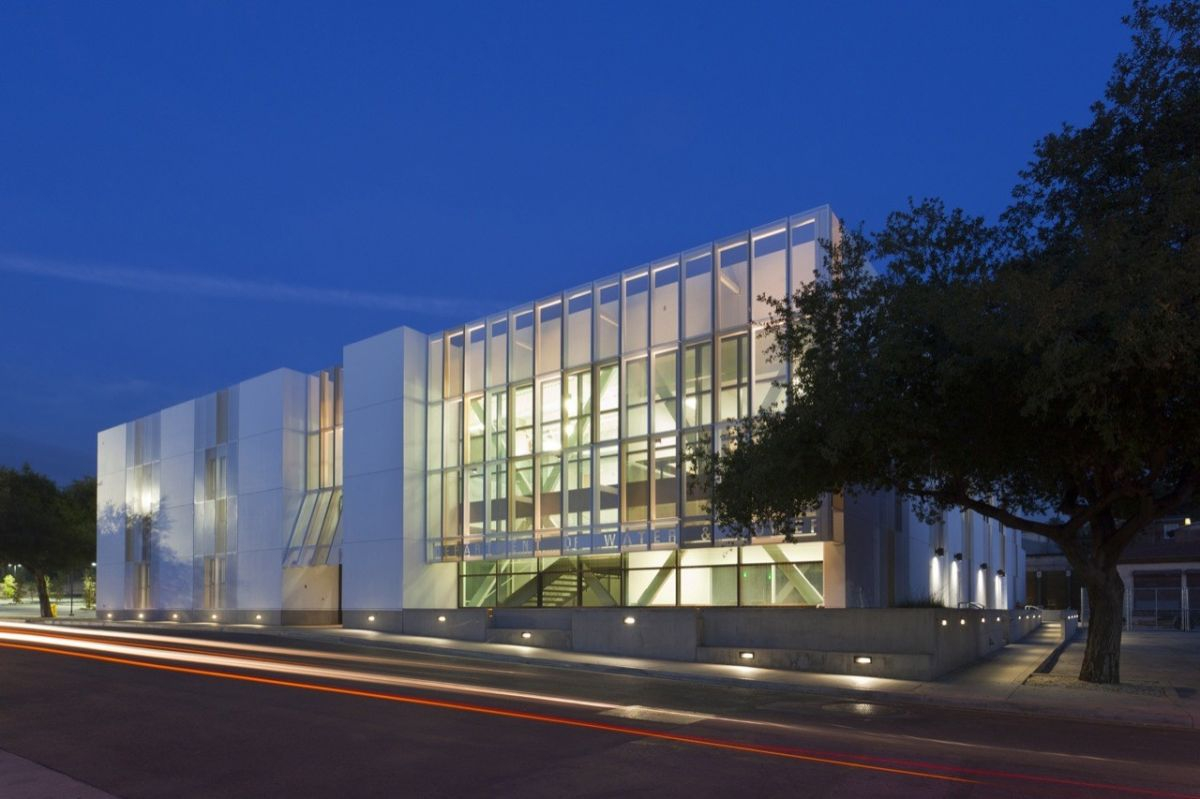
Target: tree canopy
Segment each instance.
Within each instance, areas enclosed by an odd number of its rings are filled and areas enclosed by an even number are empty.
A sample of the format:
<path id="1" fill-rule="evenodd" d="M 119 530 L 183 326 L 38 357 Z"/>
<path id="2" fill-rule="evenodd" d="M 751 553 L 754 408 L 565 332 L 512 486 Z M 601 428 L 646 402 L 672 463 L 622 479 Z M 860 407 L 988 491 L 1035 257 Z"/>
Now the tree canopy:
<path id="1" fill-rule="evenodd" d="M 78 480 L 61 490 L 51 479 L 34 471 L 27 465 L 20 470 L 0 467 L 0 560 L 21 564 L 30 570 L 37 586 L 42 615 L 50 615 L 49 600 L 45 578 L 57 573 L 79 570 L 93 560 L 95 555 L 96 481 L 90 477 Z"/>
<path id="2" fill-rule="evenodd" d="M 891 489 L 912 497 L 927 515 L 954 506 L 975 510 L 1008 526 L 1045 535 L 1060 546 L 1090 592 L 1092 621 L 1082 679 L 1118 681 L 1122 586 L 1115 566 L 1124 548 L 1148 522 L 1187 503 L 1200 485 L 1200 74 L 1200 4 L 1179 0 L 1156 5 L 1139 0 L 1126 20 L 1132 31 L 1132 49 L 1118 57 L 1103 100 L 1094 104 L 1086 127 L 1067 126 L 1039 141 L 1005 212 L 995 224 L 934 200 L 911 202 L 872 234 L 850 229 L 830 243 L 820 277 L 788 298 L 774 298 L 777 355 L 796 365 L 785 408 L 761 413 L 740 426 L 735 447 L 707 460 L 719 520 L 747 532 L 767 522 L 788 534 L 795 518 L 829 491 Z"/>

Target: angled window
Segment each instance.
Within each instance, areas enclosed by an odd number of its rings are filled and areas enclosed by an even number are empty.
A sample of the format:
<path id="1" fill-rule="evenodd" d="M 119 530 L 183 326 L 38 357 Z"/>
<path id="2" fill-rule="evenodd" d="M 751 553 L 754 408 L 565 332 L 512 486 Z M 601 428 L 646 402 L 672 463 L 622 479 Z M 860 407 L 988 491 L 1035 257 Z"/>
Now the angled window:
<path id="1" fill-rule="evenodd" d="M 566 340 L 566 350 L 565 367 L 575 367 L 590 363 L 591 358 L 593 294 L 590 290 L 569 297 L 567 307 Z"/>
<path id="2" fill-rule="evenodd" d="M 623 279 L 624 305 L 623 326 L 624 336 L 623 351 L 628 353 L 646 349 L 648 345 L 649 311 L 648 307 L 649 281 L 647 273 Z"/>
<path id="3" fill-rule="evenodd" d="M 482 324 L 468 329 L 466 333 L 467 341 L 465 372 L 465 390 L 468 393 L 484 389 L 486 337 L 486 328 Z"/>
<path id="4" fill-rule="evenodd" d="M 748 266 L 748 244 L 743 238 L 718 247 L 718 313 L 719 329 L 724 330 L 745 325 L 748 321 L 750 293 Z"/>
<path id="5" fill-rule="evenodd" d="M 509 380 L 513 381 L 531 378 L 533 373 L 534 339 L 534 323 L 532 310 L 526 310 L 514 313 L 512 327 L 512 338 L 509 365 Z"/>
<path id="6" fill-rule="evenodd" d="M 537 344 L 538 348 L 537 373 L 543 374 L 561 369 L 562 355 L 562 301 L 554 301 L 538 307 L 538 327 Z"/>
<path id="7" fill-rule="evenodd" d="M 620 333 L 620 290 L 618 282 L 614 282 L 596 287 L 595 358 L 600 359 L 611 358 L 619 354 Z"/>
<path id="8" fill-rule="evenodd" d="M 508 318 L 496 319 L 490 323 L 488 336 L 487 371 L 487 387 L 493 387 L 502 385 L 507 381 L 508 341 Z"/>
<path id="9" fill-rule="evenodd" d="M 461 332 L 446 335 L 445 386 L 445 396 L 449 398 L 463 394 L 464 340 L 464 334 Z"/>
<path id="10" fill-rule="evenodd" d="M 792 262 L 791 267 L 791 290 L 794 294 L 801 286 L 814 280 L 816 276 L 817 254 L 816 221 L 812 218 L 793 222 L 791 233 Z"/>
<path id="11" fill-rule="evenodd" d="M 771 307 L 759 297 L 763 294 L 778 301 L 787 298 L 787 228 L 783 222 L 752 234 L 753 253 L 752 270 L 752 281 L 754 294 L 752 315 L 755 320 L 767 320 L 771 314 Z"/>
<path id="12" fill-rule="evenodd" d="M 676 341 L 679 337 L 679 295 L 680 289 L 679 264 L 676 260 L 667 264 L 654 267 L 651 271 L 652 281 L 652 344 L 662 344 Z"/>

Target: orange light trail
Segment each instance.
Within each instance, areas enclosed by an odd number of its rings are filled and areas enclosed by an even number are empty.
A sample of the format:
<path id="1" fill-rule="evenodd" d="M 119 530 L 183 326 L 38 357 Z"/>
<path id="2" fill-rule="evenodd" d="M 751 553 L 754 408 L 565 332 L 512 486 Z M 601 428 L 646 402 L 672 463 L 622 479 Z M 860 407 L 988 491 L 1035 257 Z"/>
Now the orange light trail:
<path id="1" fill-rule="evenodd" d="M 917 778 L 959 783 L 975 784 L 973 780 L 947 775 L 887 767 L 798 753 L 779 748 L 740 743 L 570 718 L 448 701 L 287 680 L 142 661 L 81 652 L 73 652 L 34 645 L 0 642 L 1 647 L 199 676 L 221 678 L 237 681 L 394 702 L 412 705 L 573 727 L 723 750 L 740 752 Z"/>
<path id="2" fill-rule="evenodd" d="M 979 784 L 965 777 L 995 778 L 1048 785 L 1180 799 L 1200 799 L 1199 795 L 1076 780 L 866 755 L 854 755 L 857 760 L 845 760 L 842 753 L 809 749 L 800 750 L 759 746 L 535 713 L 386 693 L 180 666 L 152 663 L 124 658 L 0 641 L 0 646 L 168 671 L 354 696 L 584 728 L 695 745 L 924 778 Z M 397 683 L 440 690 L 465 690 L 469 693 L 497 693 L 515 699 L 528 699 L 597 708 L 616 708 L 620 705 L 504 691 L 497 691 L 416 680 L 394 679 Z M 106 648 L 130 650 L 148 648 L 147 657 L 155 657 L 154 651 L 212 657 L 211 653 L 196 649 L 149 644 L 139 640 L 126 646 L 110 645 Z M 262 663 L 284 666 L 297 666 L 294 662 L 241 655 L 225 655 L 221 664 L 236 668 L 263 669 Z M 89 643 L 87 636 L 76 638 L 66 633 L 35 632 L 21 624 L 20 633 L 11 637 L 45 638 L 64 646 Z M 204 641 L 203 645 L 272 651 L 316 658 L 324 657 L 325 653 Z M 307 675 L 343 680 L 362 679 L 362 673 L 323 670 Z M 127 634 L 105 632 L 105 637 L 129 640 L 155 637 L 136 633 Z M 964 776 L 957 777 L 915 769 L 932 769 Z M 715 720 L 735 722 L 743 720 L 711 717 Z"/>

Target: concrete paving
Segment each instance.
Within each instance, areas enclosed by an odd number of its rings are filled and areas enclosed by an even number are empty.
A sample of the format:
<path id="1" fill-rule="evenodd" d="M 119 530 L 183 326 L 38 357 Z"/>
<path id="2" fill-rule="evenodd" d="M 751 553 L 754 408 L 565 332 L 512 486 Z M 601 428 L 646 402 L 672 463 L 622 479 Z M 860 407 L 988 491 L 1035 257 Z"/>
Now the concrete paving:
<path id="1" fill-rule="evenodd" d="M 1051 624 L 971 665 L 930 682 L 777 670 L 752 667 L 608 656 L 513 645 L 470 642 L 329 627 L 265 627 L 256 625 L 156 624 L 123 623 L 120 629 L 202 629 L 233 633 L 267 634 L 313 642 L 348 643 L 362 646 L 610 673 L 619 673 L 735 686 L 741 685 L 877 702 L 915 704 L 1166 727 L 1200 728 L 1200 633 L 1126 633 L 1122 671 L 1125 683 L 1116 689 L 1081 683 L 1076 679 L 1086 631 L 1067 644 L 1050 676 L 1033 674 L 1060 646 L 1058 631 Z"/>
<path id="2" fill-rule="evenodd" d="M 40 617 L 40 606 L 36 600 L 32 601 L 25 600 L 17 603 L 5 601 L 0 602 L 0 618 L 12 620 L 21 619 L 36 619 Z M 61 619 L 62 618 L 95 619 L 95 609 L 85 610 L 82 599 L 77 597 L 74 608 L 74 617 L 69 617 L 70 607 L 68 600 L 56 601 Z"/>
<path id="3" fill-rule="evenodd" d="M 117 799 L 114 796 L 52 769 L 8 752 L 0 751 L 0 788 L 6 796 L 20 797 L 24 799 Z"/>

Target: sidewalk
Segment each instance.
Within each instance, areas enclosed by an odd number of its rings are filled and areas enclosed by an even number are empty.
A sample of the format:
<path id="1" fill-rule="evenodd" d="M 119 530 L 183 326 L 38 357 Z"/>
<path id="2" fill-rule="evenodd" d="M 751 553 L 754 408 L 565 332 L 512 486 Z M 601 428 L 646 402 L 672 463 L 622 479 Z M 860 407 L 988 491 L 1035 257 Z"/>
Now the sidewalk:
<path id="1" fill-rule="evenodd" d="M 931 682 L 765 669 L 754 667 L 645 659 L 402 635 L 329 627 L 264 627 L 252 625 L 173 625 L 168 623 L 122 624 L 85 622 L 79 626 L 118 626 L 126 630 L 143 626 L 159 632 L 198 627 L 230 633 L 270 635 L 316 643 L 342 644 L 507 662 L 806 693 L 884 703 L 917 704 L 1115 723 L 1200 729 L 1200 635 L 1184 633 L 1127 633 L 1122 665 L 1123 685 L 1116 687 L 1088 685 L 1076 681 L 1085 631 L 1066 647 L 1050 675 L 1032 674 L 1053 652 L 1058 642 L 1055 629 L 1046 627 L 976 663 Z M 70 620 L 53 620 L 48 624 L 70 624 Z"/>
<path id="2" fill-rule="evenodd" d="M 23 799 L 118 799 L 113 796 L 55 770 L 0 749 L 0 783 L 6 792 L 6 796 L 19 796 Z"/>
<path id="3" fill-rule="evenodd" d="M 33 620 L 40 618 L 40 606 L 37 600 L 25 600 L 21 602 L 0 601 L 0 619 L 10 620 L 27 619 Z M 58 600 L 52 598 L 52 603 L 56 604 L 60 618 L 93 619 L 95 615 L 95 609 L 84 609 L 83 598 L 77 597 L 74 603 L 74 616 L 69 616 L 71 605 L 69 599 Z"/>

